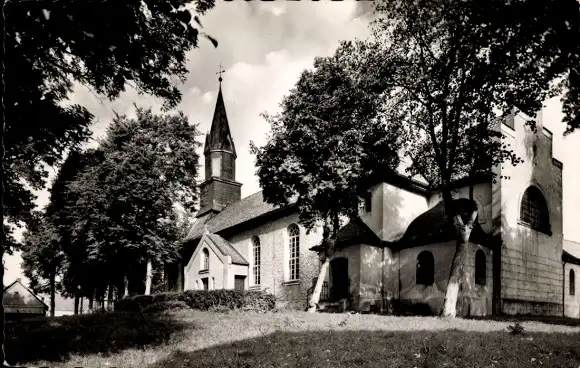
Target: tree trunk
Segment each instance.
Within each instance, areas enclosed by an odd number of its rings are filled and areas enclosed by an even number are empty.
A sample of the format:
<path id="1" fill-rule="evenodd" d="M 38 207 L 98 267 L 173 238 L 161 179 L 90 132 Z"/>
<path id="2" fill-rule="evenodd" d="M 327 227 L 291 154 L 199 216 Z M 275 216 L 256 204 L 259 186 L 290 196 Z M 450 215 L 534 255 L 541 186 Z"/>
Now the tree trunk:
<path id="1" fill-rule="evenodd" d="M 124 291 L 124 297 L 127 297 L 129 294 L 129 284 L 128 277 L 125 277 L 124 282 L 124 286 L 125 290 Z"/>
<path id="2" fill-rule="evenodd" d="M 55 275 L 51 275 L 50 280 L 50 317 L 54 317 L 55 315 L 55 298 L 56 286 Z"/>
<path id="3" fill-rule="evenodd" d="M 80 314 L 83 314 L 84 310 L 83 307 L 84 297 L 80 297 Z"/>
<path id="4" fill-rule="evenodd" d="M 457 244 L 455 253 L 453 258 L 445 296 L 444 307 L 442 313 L 442 317 L 456 317 L 457 311 L 457 303 L 459 294 L 462 284 L 464 284 L 464 275 L 465 257 L 470 237 L 477 215 L 477 209 L 471 213 L 469 221 L 465 225 L 460 215 L 458 214 L 453 217 L 453 223 L 457 233 Z"/>
<path id="5" fill-rule="evenodd" d="M 0 319 L 2 326 L 2 330 L 0 334 L 0 360 L 4 366 L 8 365 L 6 363 L 4 346 L 5 336 L 5 320 L 3 300 L 0 303 Z M 4 287 L 4 265 L 3 256 L 5 252 L 4 239 L 0 239 L 0 263 L 1 261 L 0 274 L 2 279 L 3 289 Z M 2 189 L 2 198 L 4 193 L 4 188 L 2 184 L 3 191 Z M 3 150 L 4 150 L 2 145 L 2 157 L 3 155 Z M 3 236 L 4 238 L 4 233 Z"/>
<path id="6" fill-rule="evenodd" d="M 322 289 L 324 281 L 325 280 L 330 263 L 330 257 L 327 257 L 321 267 L 317 281 L 312 295 L 309 304 L 308 312 L 312 313 L 316 312 L 317 306 L 319 302 Z"/>
<path id="7" fill-rule="evenodd" d="M 79 314 L 79 305 L 80 299 L 78 295 L 77 294 L 74 298 L 74 314 L 77 315 Z"/>
<path id="8" fill-rule="evenodd" d="M 112 284 L 108 286 L 110 287 L 109 288 L 107 296 L 107 311 L 112 311 L 113 299 L 114 288 Z"/>
<path id="9" fill-rule="evenodd" d="M 147 262 L 146 273 L 146 280 L 145 291 L 145 295 L 150 295 L 151 293 L 152 279 L 153 274 L 151 261 L 149 261 Z"/>

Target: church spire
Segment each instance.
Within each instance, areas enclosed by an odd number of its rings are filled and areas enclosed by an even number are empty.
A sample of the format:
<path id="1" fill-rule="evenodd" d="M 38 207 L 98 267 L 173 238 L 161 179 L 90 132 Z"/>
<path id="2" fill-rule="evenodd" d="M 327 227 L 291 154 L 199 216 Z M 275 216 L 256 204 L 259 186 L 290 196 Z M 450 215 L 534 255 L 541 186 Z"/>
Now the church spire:
<path id="1" fill-rule="evenodd" d="M 208 213 L 215 213 L 219 212 L 229 204 L 239 201 L 241 197 L 241 183 L 235 182 L 235 163 L 237 156 L 230 130 L 223 96 L 221 86 L 222 79 L 221 74 L 224 72 L 220 64 L 219 79 L 220 84 L 211 127 L 209 132 L 206 136 L 204 148 L 205 164 L 205 180 L 200 186 L 200 209 L 195 217 L 200 217 Z"/>
<path id="2" fill-rule="evenodd" d="M 220 74 L 219 78 L 220 84 L 210 132 L 208 136 L 207 134 L 204 149 L 204 154 L 207 154 L 212 151 L 218 150 L 232 153 L 235 158 L 237 158 L 237 156 L 233 140 L 231 135 L 224 102 L 221 86 L 222 79 L 221 75 L 224 72 L 220 65 L 220 72 L 215 74 Z"/>

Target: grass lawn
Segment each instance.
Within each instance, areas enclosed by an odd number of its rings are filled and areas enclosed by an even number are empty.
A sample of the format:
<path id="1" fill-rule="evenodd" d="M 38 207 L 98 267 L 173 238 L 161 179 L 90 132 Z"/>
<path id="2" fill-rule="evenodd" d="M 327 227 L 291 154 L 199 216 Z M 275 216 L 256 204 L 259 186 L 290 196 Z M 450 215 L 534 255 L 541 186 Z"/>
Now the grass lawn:
<path id="1" fill-rule="evenodd" d="M 137 367 L 141 368 L 184 367 L 407 367 L 569 367 L 578 368 L 580 364 L 580 327 L 546 324 L 535 321 L 521 323 L 527 330 L 521 335 L 512 335 L 507 332 L 508 321 L 450 320 L 427 317 L 390 317 L 369 315 L 317 314 L 294 312 L 259 314 L 238 312 L 216 313 L 193 311 L 183 311 L 170 314 L 136 315 L 117 313 L 48 319 L 39 321 L 8 324 L 6 349 L 9 362 L 29 366 L 72 367 Z"/>

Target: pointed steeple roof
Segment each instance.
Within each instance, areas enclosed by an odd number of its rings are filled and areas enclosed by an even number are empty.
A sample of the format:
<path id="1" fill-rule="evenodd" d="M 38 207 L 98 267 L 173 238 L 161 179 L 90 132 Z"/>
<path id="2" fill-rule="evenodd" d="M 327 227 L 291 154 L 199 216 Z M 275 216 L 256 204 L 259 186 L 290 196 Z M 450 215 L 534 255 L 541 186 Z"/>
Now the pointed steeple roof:
<path id="1" fill-rule="evenodd" d="M 236 158 L 237 156 L 233 140 L 230 131 L 223 97 L 221 87 L 221 79 L 220 81 L 220 85 L 211 127 L 209 135 L 206 135 L 206 139 L 204 149 L 204 155 L 213 150 L 223 150 L 232 153 Z"/>

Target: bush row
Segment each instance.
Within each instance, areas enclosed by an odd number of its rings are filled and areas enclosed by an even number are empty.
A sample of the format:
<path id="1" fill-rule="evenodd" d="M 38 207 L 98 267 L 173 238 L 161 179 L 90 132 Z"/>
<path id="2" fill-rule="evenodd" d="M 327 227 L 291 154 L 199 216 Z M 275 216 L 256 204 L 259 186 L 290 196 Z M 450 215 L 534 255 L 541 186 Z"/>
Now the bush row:
<path id="1" fill-rule="evenodd" d="M 136 312 L 150 312 L 171 309 L 181 309 L 185 307 L 198 310 L 231 310 L 238 309 L 251 311 L 264 312 L 275 309 L 276 299 L 272 294 L 256 291 L 216 290 L 188 290 L 183 292 L 167 292 L 150 295 L 139 295 L 125 298 L 116 302 L 115 307 L 115 311 Z"/>

